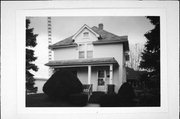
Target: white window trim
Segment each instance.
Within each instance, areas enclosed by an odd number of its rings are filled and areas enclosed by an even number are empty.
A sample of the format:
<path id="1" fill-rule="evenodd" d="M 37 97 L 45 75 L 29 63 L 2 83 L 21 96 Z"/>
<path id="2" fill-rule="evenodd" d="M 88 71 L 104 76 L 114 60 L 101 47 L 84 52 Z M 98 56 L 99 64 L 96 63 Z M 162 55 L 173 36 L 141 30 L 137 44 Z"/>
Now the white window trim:
<path id="1" fill-rule="evenodd" d="M 90 33 L 86 31 L 84 32 L 83 33 L 83 39 L 88 39 L 90 34 Z M 87 33 L 87 36 L 84 35 Z"/>
<path id="2" fill-rule="evenodd" d="M 85 54 L 86 53 L 82 50 L 80 51 L 79 49 L 78 54 L 78 59 L 84 59 L 85 57 L 84 58 L 80 58 L 80 52 L 84 52 L 84 56 Z"/>
<path id="3" fill-rule="evenodd" d="M 80 44 L 84 44 L 85 48 L 86 49 L 80 51 L 85 51 L 84 52 L 85 57 L 82 59 L 88 59 L 87 56 L 87 51 L 93 51 L 93 55 L 94 53 L 94 48 L 92 46 L 92 50 L 88 50 L 87 47 L 87 45 L 91 43 L 92 45 L 92 42 L 80 42 L 79 41 L 78 46 L 79 47 Z M 79 50 L 80 52 L 79 48 L 78 47 L 77 53 L 77 59 L 81 59 L 79 57 Z"/>

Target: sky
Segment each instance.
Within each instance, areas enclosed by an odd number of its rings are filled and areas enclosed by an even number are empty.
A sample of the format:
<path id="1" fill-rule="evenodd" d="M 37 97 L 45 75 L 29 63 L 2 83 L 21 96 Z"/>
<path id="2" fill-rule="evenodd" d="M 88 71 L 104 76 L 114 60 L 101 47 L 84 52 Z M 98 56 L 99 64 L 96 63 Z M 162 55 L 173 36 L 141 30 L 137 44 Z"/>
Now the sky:
<path id="1" fill-rule="evenodd" d="M 144 36 L 145 33 L 154 28 L 154 27 L 149 21 L 146 17 L 141 16 L 125 17 L 126 16 L 119 17 L 121 16 L 111 17 L 106 16 L 104 17 L 52 17 L 52 43 L 55 43 L 75 34 L 84 24 L 88 25 L 89 27 L 98 26 L 99 23 L 103 23 L 104 27 L 104 30 L 110 32 L 119 36 L 127 35 L 128 37 L 129 45 L 138 43 L 143 44 L 146 42 L 146 38 Z M 34 28 L 34 34 L 38 34 L 37 41 L 37 45 L 34 49 L 35 51 L 35 55 L 38 59 L 34 62 L 39 68 L 38 72 L 34 72 L 36 78 L 47 78 L 49 77 L 48 72 L 48 67 L 44 65 L 48 62 L 48 44 L 47 23 L 47 17 L 29 17 L 30 21 L 31 21 L 30 26 L 30 27 Z"/>

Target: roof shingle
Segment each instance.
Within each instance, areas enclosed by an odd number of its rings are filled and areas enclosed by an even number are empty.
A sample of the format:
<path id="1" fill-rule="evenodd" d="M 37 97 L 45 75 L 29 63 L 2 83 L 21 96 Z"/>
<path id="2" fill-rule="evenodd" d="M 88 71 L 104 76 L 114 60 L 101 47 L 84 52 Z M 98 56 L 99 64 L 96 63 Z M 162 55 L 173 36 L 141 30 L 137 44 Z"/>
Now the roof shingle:
<path id="1" fill-rule="evenodd" d="M 61 60 L 51 61 L 44 65 L 54 67 L 57 67 L 55 66 L 62 67 L 72 66 L 76 66 L 79 65 L 77 66 L 88 65 L 107 64 L 117 64 L 119 63 L 115 60 L 116 59 L 112 57 L 108 57 L 106 58 L 96 58 L 82 59 L 66 60 Z"/>
<path id="2" fill-rule="evenodd" d="M 97 28 L 99 27 L 94 26 L 91 28 L 95 33 L 99 34 L 100 37 L 97 39 L 99 39 L 98 41 L 94 41 L 93 44 L 96 45 L 102 44 L 117 43 L 124 43 L 125 45 L 125 50 L 129 50 L 128 39 L 128 37 L 126 36 L 118 36 L 102 29 Z M 58 48 L 67 47 L 77 46 L 77 45 L 74 41 L 73 36 L 71 36 L 67 38 L 54 44 L 50 46 L 49 47 L 49 48 L 54 49 Z"/>

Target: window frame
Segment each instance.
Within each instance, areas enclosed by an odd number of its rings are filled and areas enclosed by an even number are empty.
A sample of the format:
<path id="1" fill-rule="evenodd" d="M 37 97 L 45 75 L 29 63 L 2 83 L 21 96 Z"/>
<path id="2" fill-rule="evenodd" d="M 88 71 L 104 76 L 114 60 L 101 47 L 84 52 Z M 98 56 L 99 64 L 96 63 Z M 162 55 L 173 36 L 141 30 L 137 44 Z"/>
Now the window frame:
<path id="1" fill-rule="evenodd" d="M 83 38 L 89 38 L 89 32 L 84 32 L 83 34 Z"/>
<path id="2" fill-rule="evenodd" d="M 78 46 L 77 50 L 78 48 L 78 53 L 76 54 L 78 54 L 77 58 L 80 59 L 84 59 L 93 58 L 93 51 L 94 53 L 93 48 L 93 44 L 88 42 L 89 43 L 85 42 L 87 43 L 79 43 Z M 81 53 L 84 52 L 84 57 L 80 57 L 80 51 Z M 87 45 L 92 45 L 90 47 Z M 91 52 L 91 55 L 88 54 Z"/>
<path id="3" fill-rule="evenodd" d="M 81 59 L 85 59 L 85 51 L 78 51 L 78 58 Z M 82 56 L 84 57 L 79 57 L 81 56 L 80 53 L 84 53 L 83 54 Z"/>
<path id="4" fill-rule="evenodd" d="M 93 58 L 93 54 L 93 50 L 87 50 L 87 54 L 86 58 Z M 91 52 L 92 54 L 91 55 L 87 55 Z"/>

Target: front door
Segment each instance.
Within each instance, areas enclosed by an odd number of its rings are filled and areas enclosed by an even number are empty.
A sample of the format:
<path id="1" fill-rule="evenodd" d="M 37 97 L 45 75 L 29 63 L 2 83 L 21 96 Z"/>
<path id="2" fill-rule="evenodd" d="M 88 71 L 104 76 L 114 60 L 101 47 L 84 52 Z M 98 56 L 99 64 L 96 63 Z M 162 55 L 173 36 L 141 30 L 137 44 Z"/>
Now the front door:
<path id="1" fill-rule="evenodd" d="M 107 76 L 109 75 L 107 70 L 99 70 L 98 73 L 98 79 L 97 84 L 98 82 L 97 87 L 97 91 L 101 91 L 106 92 L 107 90 L 107 85 L 109 77 Z"/>

